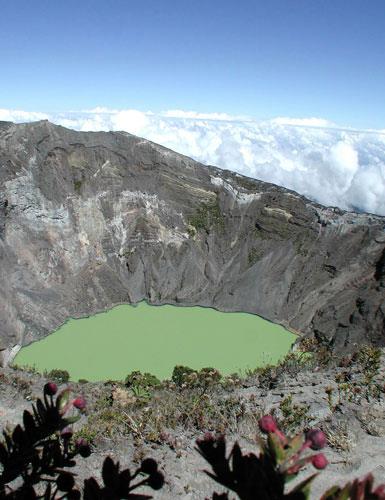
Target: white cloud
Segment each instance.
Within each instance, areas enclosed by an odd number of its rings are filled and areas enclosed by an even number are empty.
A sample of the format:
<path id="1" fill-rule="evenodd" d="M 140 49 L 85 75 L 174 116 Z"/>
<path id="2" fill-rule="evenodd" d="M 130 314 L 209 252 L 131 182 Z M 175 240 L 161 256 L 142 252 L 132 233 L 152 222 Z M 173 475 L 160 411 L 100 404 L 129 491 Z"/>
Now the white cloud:
<path id="1" fill-rule="evenodd" d="M 198 113 L 193 111 L 173 110 L 157 113 L 140 111 L 131 109 L 119 110 L 98 107 L 91 110 L 50 114 L 0 109 L 0 119 L 18 122 L 47 119 L 64 126 L 80 130 L 123 130 L 148 139 L 203 162 L 236 171 L 248 176 L 285 186 L 324 204 L 338 206 L 345 209 L 357 209 L 385 215 L 385 131 L 347 129 L 320 118 L 278 118 L 267 121 L 256 121 L 246 117 L 234 116 L 223 113 Z"/>
<path id="2" fill-rule="evenodd" d="M 149 124 L 149 120 L 146 115 L 142 112 L 134 110 L 124 110 L 116 113 L 111 116 L 112 128 L 114 130 L 121 130 L 128 131 L 136 135 L 140 135 L 140 132 Z"/>
<path id="3" fill-rule="evenodd" d="M 306 126 L 309 127 L 331 127 L 336 125 L 334 123 L 324 119 L 312 117 L 313 118 L 298 118 L 282 117 L 278 117 L 271 120 L 271 122 L 280 125 Z"/>
<path id="4" fill-rule="evenodd" d="M 230 115 L 226 113 L 201 113 L 193 111 L 175 110 L 167 110 L 169 111 L 162 112 L 160 116 L 175 118 L 185 118 L 201 120 L 209 120 L 232 121 L 247 121 L 251 119 L 244 116 L 236 116 Z"/>
<path id="5" fill-rule="evenodd" d="M 28 112 L 20 110 L 16 110 L 4 109 L 0 108 L 0 121 L 13 121 L 18 122 L 29 121 L 42 120 L 50 118 L 47 114 L 38 112 Z"/>

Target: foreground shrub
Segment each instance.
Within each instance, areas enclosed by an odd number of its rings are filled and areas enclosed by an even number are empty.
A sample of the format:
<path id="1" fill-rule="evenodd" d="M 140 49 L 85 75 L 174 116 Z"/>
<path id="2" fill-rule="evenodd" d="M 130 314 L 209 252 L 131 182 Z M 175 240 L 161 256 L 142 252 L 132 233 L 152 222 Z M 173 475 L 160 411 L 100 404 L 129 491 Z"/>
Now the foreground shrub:
<path id="1" fill-rule="evenodd" d="M 92 450 L 83 435 L 74 440 L 71 425 L 79 419 L 79 413 L 85 409 L 86 401 L 81 397 L 72 397 L 69 388 L 58 393 L 58 387 L 53 381 L 44 386 L 43 398 L 36 401 L 32 408 L 32 412 L 24 411 L 22 425 L 18 425 L 11 431 L 3 431 L 3 439 L 0 443 L 0 498 L 13 499 L 37 499 L 54 500 L 65 499 L 107 500 L 152 498 L 135 492 L 144 485 L 155 490 L 162 489 L 164 479 L 154 459 L 138 459 L 141 464 L 133 473 L 128 469 L 120 470 L 120 463 L 106 457 L 103 465 L 101 483 L 92 477 L 85 480 L 82 489 L 75 481 L 76 474 L 72 470 L 78 457 L 87 458 Z M 259 428 L 266 436 L 259 440 L 260 454 L 243 453 L 237 442 L 226 457 L 226 442 L 224 436 L 207 433 L 197 443 L 197 449 L 210 465 L 212 470 L 205 473 L 226 489 L 233 492 L 242 500 L 277 500 L 286 498 L 296 500 L 309 498 L 311 485 L 318 472 L 313 473 L 290 490 L 287 485 L 308 464 L 318 471 L 326 468 L 328 461 L 321 451 L 326 445 L 326 436 L 320 429 L 312 429 L 289 438 L 271 415 L 266 415 L 259 420 Z M 103 410 L 104 421 L 115 428 L 119 419 L 124 427 L 130 424 L 139 445 L 145 437 L 146 425 L 165 443 L 177 450 L 177 442 L 172 435 L 167 436 L 157 428 L 157 424 L 188 424 L 198 428 L 209 429 L 211 424 L 218 425 L 220 417 L 224 419 L 222 432 L 236 429 L 238 417 L 244 417 L 245 408 L 241 408 L 238 400 L 229 398 L 212 403 L 208 394 L 203 394 L 195 388 L 190 395 L 188 391 L 179 391 L 169 395 L 174 404 L 158 423 L 159 413 L 143 412 L 143 423 L 118 409 L 107 407 Z M 332 486 L 321 496 L 321 500 L 385 500 L 385 485 L 374 486 L 373 476 L 369 474 L 362 479 L 356 479 L 343 486 Z M 225 500 L 230 498 L 227 493 L 213 493 L 212 498 Z M 184 398 L 182 407 L 175 407 L 176 398 Z M 228 426 L 233 419 L 235 427 Z M 288 413 L 291 406 L 286 402 Z M 190 405 L 186 407 L 186 397 Z"/>
<path id="2" fill-rule="evenodd" d="M 3 431 L 3 440 L 0 444 L 0 497 L 12 499 L 33 499 L 42 498 L 46 500 L 66 498 L 71 499 L 81 499 L 81 491 L 75 483 L 75 475 L 70 469 L 76 465 L 75 457 L 87 458 L 91 453 L 90 445 L 83 439 L 73 440 L 71 425 L 79 419 L 78 410 L 82 411 L 85 407 L 85 400 L 80 397 L 71 399 L 70 389 L 64 389 L 54 398 L 58 390 L 56 384 L 52 382 L 44 386 L 43 399 L 38 399 L 32 408 L 32 413 L 26 410 L 23 414 L 23 426 L 17 425 L 12 432 Z M 112 459 L 106 458 L 102 469 L 103 487 L 93 478 L 85 480 L 83 497 L 88 500 L 94 499 L 151 498 L 145 495 L 130 493 L 145 484 L 153 489 L 160 489 L 163 485 L 163 475 L 158 471 L 156 462 L 150 459 L 144 460 L 139 468 L 132 474 L 128 469 L 120 471 L 119 463 L 114 463 Z"/>
<path id="3" fill-rule="evenodd" d="M 385 485 L 381 485 L 376 488 L 374 486 L 374 479 L 371 473 L 369 474 L 362 479 L 355 479 L 354 481 L 347 483 L 344 487 L 334 486 L 322 495 L 321 500 L 345 500 L 349 499 L 356 500 L 381 500 L 385 499 Z"/>
<path id="4" fill-rule="evenodd" d="M 311 429 L 305 434 L 299 434 L 291 438 L 287 437 L 278 427 L 273 417 L 266 415 L 259 420 L 260 430 L 268 436 L 266 440 L 260 440 L 260 452 L 258 456 L 252 453 L 244 454 L 239 445 L 235 443 L 228 457 L 226 457 L 226 442 L 223 436 L 216 437 L 208 432 L 202 440 L 197 440 L 197 450 L 206 461 L 210 464 L 212 471 L 205 471 L 207 475 L 225 488 L 235 493 L 242 500 L 277 500 L 281 499 L 302 500 L 310 498 L 311 485 L 318 473 L 313 473 L 289 491 L 287 485 L 306 465 L 310 464 L 319 471 L 327 467 L 328 462 L 324 454 L 318 451 L 326 446 L 326 438 L 323 432 L 318 429 Z M 361 480 L 357 479 L 348 483 L 344 487 L 335 486 L 331 488 L 322 495 L 321 500 L 385 500 L 385 484 L 374 488 L 373 476 L 369 474 Z M 214 492 L 211 499 L 225 500 L 230 498 L 227 492 L 221 494 Z"/>
<path id="5" fill-rule="evenodd" d="M 260 440 L 260 452 L 259 456 L 252 453 L 243 454 L 238 444 L 235 443 L 229 456 L 226 458 L 226 442 L 223 436 L 215 437 L 211 434 L 207 434 L 203 439 L 197 441 L 198 451 L 212 467 L 213 472 L 205 471 L 209 476 L 224 487 L 236 493 L 240 499 L 245 500 L 259 499 L 266 500 L 286 498 L 295 499 L 308 498 L 311 484 L 317 474 L 312 475 L 293 488 L 289 494 L 285 492 L 285 484 L 295 477 L 304 466 L 310 463 L 317 469 L 324 469 L 328 462 L 323 453 L 309 454 L 309 450 L 320 450 L 326 445 L 325 435 L 319 430 L 315 429 L 305 435 L 299 434 L 292 438 L 288 438 L 279 430 L 273 417 L 266 416 L 259 419 L 260 430 L 268 435 L 267 440 Z M 228 493 L 220 494 L 214 493 L 212 499 L 228 499 Z"/>

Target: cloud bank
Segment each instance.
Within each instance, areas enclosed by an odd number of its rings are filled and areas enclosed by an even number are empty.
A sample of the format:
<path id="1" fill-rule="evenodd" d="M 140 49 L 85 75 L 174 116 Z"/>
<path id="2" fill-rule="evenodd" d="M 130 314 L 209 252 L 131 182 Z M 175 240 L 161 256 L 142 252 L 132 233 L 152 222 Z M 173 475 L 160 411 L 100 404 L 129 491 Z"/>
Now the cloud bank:
<path id="1" fill-rule="evenodd" d="M 161 113 L 145 112 L 132 109 L 116 110 L 105 108 L 96 108 L 78 112 L 52 113 L 27 112 L 18 110 L 0 109 L 0 119 L 21 122 L 45 119 L 70 128 L 85 131 L 110 130 L 123 130 L 153 141 L 205 163 L 236 171 L 242 174 L 290 188 L 322 204 L 385 215 L 385 130 L 360 130 L 341 128 L 326 120 L 318 118 L 301 119 L 280 117 L 269 121 L 256 121 L 243 116 L 233 116 L 222 113 L 197 113 L 192 111 L 172 110 Z"/>

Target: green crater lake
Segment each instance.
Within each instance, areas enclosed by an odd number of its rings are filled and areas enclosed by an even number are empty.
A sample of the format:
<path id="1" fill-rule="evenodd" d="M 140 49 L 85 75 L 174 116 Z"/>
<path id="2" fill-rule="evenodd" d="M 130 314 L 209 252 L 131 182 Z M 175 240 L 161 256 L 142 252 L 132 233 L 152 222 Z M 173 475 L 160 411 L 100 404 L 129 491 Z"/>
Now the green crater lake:
<path id="1" fill-rule="evenodd" d="M 85 379 L 92 381 L 113 379 L 117 380 L 124 379 L 127 374 L 135 370 L 152 373 L 161 379 L 170 378 L 174 365 L 186 365 L 196 369 L 213 366 L 225 374 L 240 372 L 270 363 L 274 364 L 288 352 L 296 336 L 282 327 L 252 314 L 244 313 L 226 313 L 203 307 L 182 307 L 169 305 L 155 306 L 142 302 L 137 305 L 120 305 L 106 312 L 82 319 L 71 319 L 51 335 L 21 349 L 13 362 L 20 366 L 33 366 L 40 371 L 58 368 L 68 370 L 72 380 Z"/>

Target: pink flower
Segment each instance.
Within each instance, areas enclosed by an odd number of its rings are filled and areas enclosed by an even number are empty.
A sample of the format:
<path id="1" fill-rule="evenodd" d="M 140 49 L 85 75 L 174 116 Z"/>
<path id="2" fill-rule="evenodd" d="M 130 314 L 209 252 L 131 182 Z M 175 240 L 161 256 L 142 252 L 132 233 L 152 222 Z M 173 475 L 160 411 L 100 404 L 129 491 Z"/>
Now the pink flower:
<path id="1" fill-rule="evenodd" d="M 259 423 L 260 430 L 264 433 L 272 433 L 276 432 L 278 428 L 277 427 L 276 423 L 273 417 L 269 415 L 266 415 L 262 417 L 261 418 L 258 423 Z"/>
<path id="2" fill-rule="evenodd" d="M 86 406 L 86 402 L 84 398 L 82 397 L 76 397 L 78 398 L 74 399 L 72 403 L 74 407 L 80 410 L 83 410 Z"/>
<path id="3" fill-rule="evenodd" d="M 72 437 L 73 433 L 72 429 L 69 427 L 65 427 L 61 432 L 61 437 L 66 440 L 68 440 Z"/>
<path id="4" fill-rule="evenodd" d="M 327 443 L 326 437 L 325 435 L 321 430 L 317 429 L 310 429 L 306 434 L 306 439 L 309 443 L 310 448 L 314 450 L 319 450 L 325 447 Z"/>
<path id="5" fill-rule="evenodd" d="M 323 453 L 318 453 L 320 454 L 315 455 L 312 457 L 311 458 L 311 462 L 313 466 L 317 469 L 323 469 L 328 465 L 328 461 Z"/>
<path id="6" fill-rule="evenodd" d="M 376 495 L 380 498 L 385 498 L 385 485 L 381 485 L 377 487 L 374 492 L 374 495 Z"/>
<path id="7" fill-rule="evenodd" d="M 204 433 L 203 440 L 206 441 L 213 441 L 215 440 L 214 436 L 210 431 L 209 433 L 208 431 Z"/>
<path id="8" fill-rule="evenodd" d="M 49 382 L 45 384 L 44 389 L 44 393 L 50 396 L 56 395 L 58 388 L 56 384 L 52 382 Z"/>

